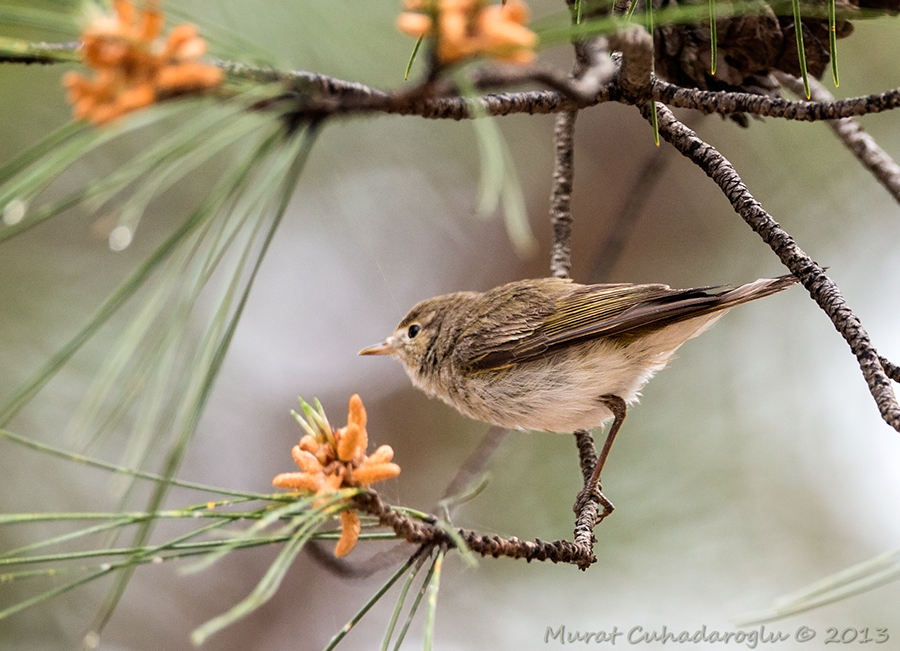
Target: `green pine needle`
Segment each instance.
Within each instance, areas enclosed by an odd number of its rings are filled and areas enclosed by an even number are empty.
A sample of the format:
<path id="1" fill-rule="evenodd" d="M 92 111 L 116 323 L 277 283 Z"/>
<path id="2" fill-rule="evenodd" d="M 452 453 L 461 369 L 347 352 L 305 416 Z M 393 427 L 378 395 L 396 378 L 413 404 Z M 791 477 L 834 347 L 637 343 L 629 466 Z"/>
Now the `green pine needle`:
<path id="1" fill-rule="evenodd" d="M 198 354 L 200 373 L 196 373 L 188 387 L 187 398 L 182 404 L 183 415 L 181 428 L 166 461 L 164 476 L 174 476 L 198 423 L 249 295 L 252 285 L 298 181 L 318 132 L 318 128 L 310 128 L 302 138 L 295 135 L 293 142 L 289 142 L 277 158 L 285 158 L 291 161 L 289 165 L 277 165 L 279 170 L 287 169 L 281 191 L 272 197 L 277 204 L 268 227 L 263 230 L 263 239 L 242 290 L 238 287 L 244 274 L 243 266 L 250 259 L 248 247 L 226 293 L 239 297 L 234 308 L 230 308 L 231 300 L 223 301 L 220 307 L 218 325 L 207 331 Z M 271 569 L 253 594 L 230 611 L 207 625 L 210 631 L 233 621 L 269 598 L 283 575 Z M 133 568 L 127 568 L 116 581 L 98 615 L 93 631 L 99 633 L 109 620 L 133 573 Z M 167 492 L 168 484 L 160 484 L 149 501 L 150 510 L 156 510 Z M 149 535 L 152 522 L 139 528 L 135 544 L 143 544 Z M 307 538 L 299 537 L 288 545 L 285 549 L 296 549 L 290 560 L 300 551 Z M 209 633 L 200 631 L 194 634 L 204 637 Z M 267 581 L 276 583 L 273 588 Z"/>
<path id="2" fill-rule="evenodd" d="M 839 87 L 839 81 L 837 55 L 836 18 L 836 4 L 835 0 L 828 0 L 829 39 L 829 47 L 830 53 L 832 74 L 835 87 Z"/>
<path id="3" fill-rule="evenodd" d="M 538 246 L 530 227 L 522 188 L 515 170 L 513 158 L 497 124 L 485 111 L 483 106 L 477 101 L 475 89 L 464 75 L 458 73 L 456 81 L 464 96 L 468 98 L 469 107 L 475 117 L 472 121 L 477 140 L 481 164 L 476 211 L 482 215 L 490 215 L 502 206 L 507 233 L 516 250 L 523 256 L 532 255 Z"/>
<path id="4" fill-rule="evenodd" d="M 412 68 L 425 37 L 420 35 L 417 39 L 409 58 L 404 73 L 404 81 L 408 81 L 411 73 Z"/>
<path id="5" fill-rule="evenodd" d="M 803 39 L 800 5 L 800 0 L 792 0 L 792 5 L 798 56 L 805 95 L 808 100 L 811 96 Z"/>
<path id="6" fill-rule="evenodd" d="M 770 610 L 749 614 L 742 617 L 739 626 L 752 626 L 803 613 L 828 604 L 839 602 L 861 593 L 867 592 L 886 584 L 900 580 L 900 550 L 892 550 L 817 581 L 797 592 L 778 599 Z"/>
<path id="7" fill-rule="evenodd" d="M 440 549 L 437 554 L 433 566 L 433 571 L 431 579 L 428 583 L 427 602 L 427 607 L 424 628 L 424 636 L 423 647 L 424 651 L 431 651 L 433 644 L 436 619 L 437 601 L 444 558 L 446 553 L 444 549 Z"/>
<path id="8" fill-rule="evenodd" d="M 632 20 L 634 14 L 639 0 L 631 0 L 627 10 L 625 13 L 624 18 L 625 22 L 628 23 Z"/>
<path id="9" fill-rule="evenodd" d="M 656 101 L 651 99 L 650 104 L 651 121 L 653 132 L 654 143 L 659 148 L 660 142 Z M 646 15 L 647 27 L 648 33 L 652 36 L 654 32 L 654 9 L 650 0 L 648 0 L 648 5 Z M 651 74 L 655 67 L 655 57 L 651 57 Z"/>
<path id="10" fill-rule="evenodd" d="M 419 557 L 419 551 L 410 557 L 367 601 L 360 609 L 332 638 L 322 651 L 332 651 L 350 631 L 388 591 L 403 575 L 407 573 Z"/>
<path id="11" fill-rule="evenodd" d="M 708 0 L 709 4 L 709 17 L 710 27 L 711 49 L 711 75 L 715 76 L 717 67 L 717 32 L 716 9 L 715 0 Z M 835 0 L 829 0 L 832 2 Z"/>
<path id="12" fill-rule="evenodd" d="M 268 601 L 276 592 L 288 570 L 305 545 L 310 539 L 316 528 L 322 524 L 324 520 L 318 519 L 309 519 L 303 526 L 298 528 L 294 535 L 290 538 L 258 584 L 248 596 L 225 613 L 207 622 L 193 631 L 190 637 L 193 644 L 198 646 L 204 642 L 208 637 L 232 624 L 257 609 Z"/>
<path id="13" fill-rule="evenodd" d="M 157 483 L 169 483 L 174 486 L 221 495 L 234 496 L 238 498 L 272 500 L 273 495 L 219 488 L 210 485 L 164 477 L 158 474 L 134 469 L 92 458 L 85 455 L 64 450 L 20 435 L 4 429 L 0 429 L 0 438 L 4 439 L 44 455 L 50 455 L 71 462 L 82 464 L 117 474 L 121 474 Z"/>
<path id="14" fill-rule="evenodd" d="M 409 610 L 407 617 L 394 645 L 394 651 L 399 651 L 411 624 L 420 606 L 423 599 L 427 593 L 435 573 L 435 559 L 432 562 L 414 601 Z"/>
<path id="15" fill-rule="evenodd" d="M 415 565 L 409 573 L 402 587 L 382 642 L 381 651 L 387 651 L 398 620 L 413 582 L 422 566 L 425 557 L 418 553 L 410 558 L 401 570 L 408 569 L 416 559 Z"/>
<path id="16" fill-rule="evenodd" d="M 125 201 L 120 225 L 133 233 L 146 206 L 189 172 L 237 144 L 255 140 L 259 143 L 208 193 L 205 200 L 99 309 L 95 314 L 0 411 L 0 423 L 7 423 L 67 364 L 74 354 L 144 286 L 152 288 L 137 321 L 129 328 L 100 373 L 76 425 L 97 440 L 133 413 L 137 414 L 127 455 L 130 464 L 148 465 L 157 448 L 168 446 L 160 479 L 146 509 L 156 513 L 194 433 L 262 261 L 289 202 L 318 130 L 314 127 L 287 137 L 276 116 L 249 112 L 242 97 L 221 109 L 206 102 L 172 102 L 129 117 L 106 130 L 71 128 L 61 130 L 0 170 L 0 196 L 5 203 L 33 201 L 56 177 L 88 153 L 124 134 L 163 122 L 169 116 L 202 107 L 199 115 L 183 121 L 168 137 L 157 138 L 149 151 L 111 175 L 27 216 L 21 223 L 0 230 L 0 238 L 8 239 L 67 208 L 93 199 L 96 209 L 135 186 Z M 137 563 L 121 565 L 114 584 L 98 614 L 93 631 L 99 633 L 111 616 Z M 190 340 L 188 324 L 196 319 L 195 308 L 201 293 L 217 295 L 217 305 L 197 342 Z M 137 527 L 130 548 L 144 549 L 156 517 L 128 523 Z M 135 371 L 140 374 L 141 402 L 135 403 Z M 209 283 L 217 276 L 226 280 L 218 290 Z"/>

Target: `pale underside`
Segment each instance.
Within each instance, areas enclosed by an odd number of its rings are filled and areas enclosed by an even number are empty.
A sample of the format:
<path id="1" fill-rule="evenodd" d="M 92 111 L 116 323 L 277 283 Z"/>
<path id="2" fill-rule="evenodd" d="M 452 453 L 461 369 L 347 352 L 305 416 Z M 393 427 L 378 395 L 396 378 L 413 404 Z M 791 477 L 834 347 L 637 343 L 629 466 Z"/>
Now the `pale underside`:
<path id="1" fill-rule="evenodd" d="M 428 394 L 438 398 L 472 418 L 505 428 L 563 432 L 600 427 L 614 415 L 600 398 L 611 393 L 631 405 L 638 399 L 640 391 L 653 375 L 671 360 L 675 351 L 686 341 L 704 332 L 728 310 L 724 310 L 671 324 L 626 343 L 616 339 L 603 338 L 571 346 L 544 358 L 495 369 L 466 374 L 456 374 L 453 380 L 445 376 L 446 387 L 410 372 L 411 381 Z"/>

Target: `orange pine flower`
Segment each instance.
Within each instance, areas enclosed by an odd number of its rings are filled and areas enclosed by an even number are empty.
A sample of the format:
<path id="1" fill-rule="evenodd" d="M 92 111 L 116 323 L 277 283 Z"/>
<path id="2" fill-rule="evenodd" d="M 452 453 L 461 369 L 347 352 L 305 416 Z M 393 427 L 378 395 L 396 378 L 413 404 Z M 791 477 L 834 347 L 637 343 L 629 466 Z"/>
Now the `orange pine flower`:
<path id="1" fill-rule="evenodd" d="M 171 96 L 204 91 L 221 83 L 225 73 L 214 66 L 197 62 L 206 52 L 206 42 L 198 36 L 196 26 L 185 24 L 175 27 L 165 41 L 161 38 L 164 16 L 156 0 L 146 0 L 140 12 L 130 0 L 114 0 L 115 15 L 100 14 L 83 30 L 81 51 L 84 63 L 96 71 L 93 80 L 74 72 L 67 73 L 63 80 L 76 119 L 88 119 L 97 124 L 106 123 L 126 113 L 134 111 Z"/>
<path id="2" fill-rule="evenodd" d="M 387 445 L 382 445 L 371 455 L 366 455 L 368 440 L 366 427 L 367 419 L 364 406 L 359 396 L 355 394 L 350 398 L 347 425 L 336 431 L 332 430 L 320 408 L 318 412 L 301 400 L 306 418 L 293 414 L 307 432 L 292 450 L 292 457 L 302 472 L 282 473 L 273 478 L 273 485 L 281 488 L 320 495 L 325 495 L 349 487 L 366 488 L 372 483 L 396 477 L 400 472 L 400 467 L 393 462 L 393 449 Z M 358 539 L 360 528 L 359 516 L 353 508 L 341 512 L 342 535 L 335 549 L 336 556 L 344 556 L 352 550 Z"/>
<path id="3" fill-rule="evenodd" d="M 348 554 L 356 545 L 361 528 L 360 520 L 356 511 L 351 509 L 341 513 L 342 532 L 334 551 L 336 557 L 342 557 Z"/>
<path id="4" fill-rule="evenodd" d="M 435 57 L 443 64 L 453 64 L 466 58 L 483 55 L 505 62 L 524 64 L 530 63 L 535 57 L 534 49 L 537 44 L 537 35 L 525 26 L 529 18 L 528 7 L 520 0 L 509 0 L 505 4 L 487 6 L 484 0 L 405 0 L 406 12 L 401 14 L 397 22 L 398 29 L 411 36 L 418 37 L 430 36 L 436 39 Z"/>

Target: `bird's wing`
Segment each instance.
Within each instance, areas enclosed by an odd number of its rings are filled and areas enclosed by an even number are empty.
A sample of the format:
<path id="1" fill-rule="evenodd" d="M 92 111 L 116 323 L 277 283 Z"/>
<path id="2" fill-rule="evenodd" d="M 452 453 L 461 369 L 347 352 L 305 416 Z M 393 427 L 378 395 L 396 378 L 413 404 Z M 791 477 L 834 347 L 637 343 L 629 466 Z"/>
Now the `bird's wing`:
<path id="1" fill-rule="evenodd" d="M 486 332 L 473 332 L 458 343 L 455 357 L 458 363 L 469 370 L 484 370 L 500 368 L 511 364 L 538 359 L 546 353 L 600 337 L 619 334 L 659 322 L 677 320 L 678 316 L 697 314 L 714 301 L 718 300 L 718 295 L 706 293 L 718 287 L 697 288 L 686 290 L 674 290 L 662 284 L 611 284 L 607 285 L 573 286 L 572 291 L 547 304 L 538 304 L 527 311 L 518 310 L 514 319 L 508 320 Z"/>
<path id="2" fill-rule="evenodd" d="M 797 277 L 786 275 L 772 279 L 761 279 L 735 288 L 719 285 L 676 290 L 661 284 L 557 285 L 557 291 L 542 303 L 539 297 L 548 295 L 547 290 L 535 289 L 531 300 L 517 302 L 535 306 L 523 314 L 521 309 L 503 308 L 501 299 L 498 313 L 513 314 L 513 318 L 493 320 L 498 324 L 489 331 L 477 332 L 456 349 L 455 362 L 472 371 L 495 369 L 538 359 L 549 353 L 601 337 L 617 337 L 625 341 L 642 333 L 680 321 L 724 310 L 743 303 L 776 293 L 798 282 Z"/>

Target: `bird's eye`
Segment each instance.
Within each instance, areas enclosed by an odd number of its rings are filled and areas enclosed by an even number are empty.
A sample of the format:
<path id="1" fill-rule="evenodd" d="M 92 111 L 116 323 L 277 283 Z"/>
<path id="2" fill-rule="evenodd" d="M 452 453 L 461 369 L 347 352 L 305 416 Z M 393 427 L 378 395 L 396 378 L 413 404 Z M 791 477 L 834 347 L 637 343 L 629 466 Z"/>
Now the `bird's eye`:
<path id="1" fill-rule="evenodd" d="M 415 323 L 410 325 L 407 331 L 407 336 L 408 334 L 409 339 L 413 339 L 417 336 L 421 329 L 421 325 Z"/>

